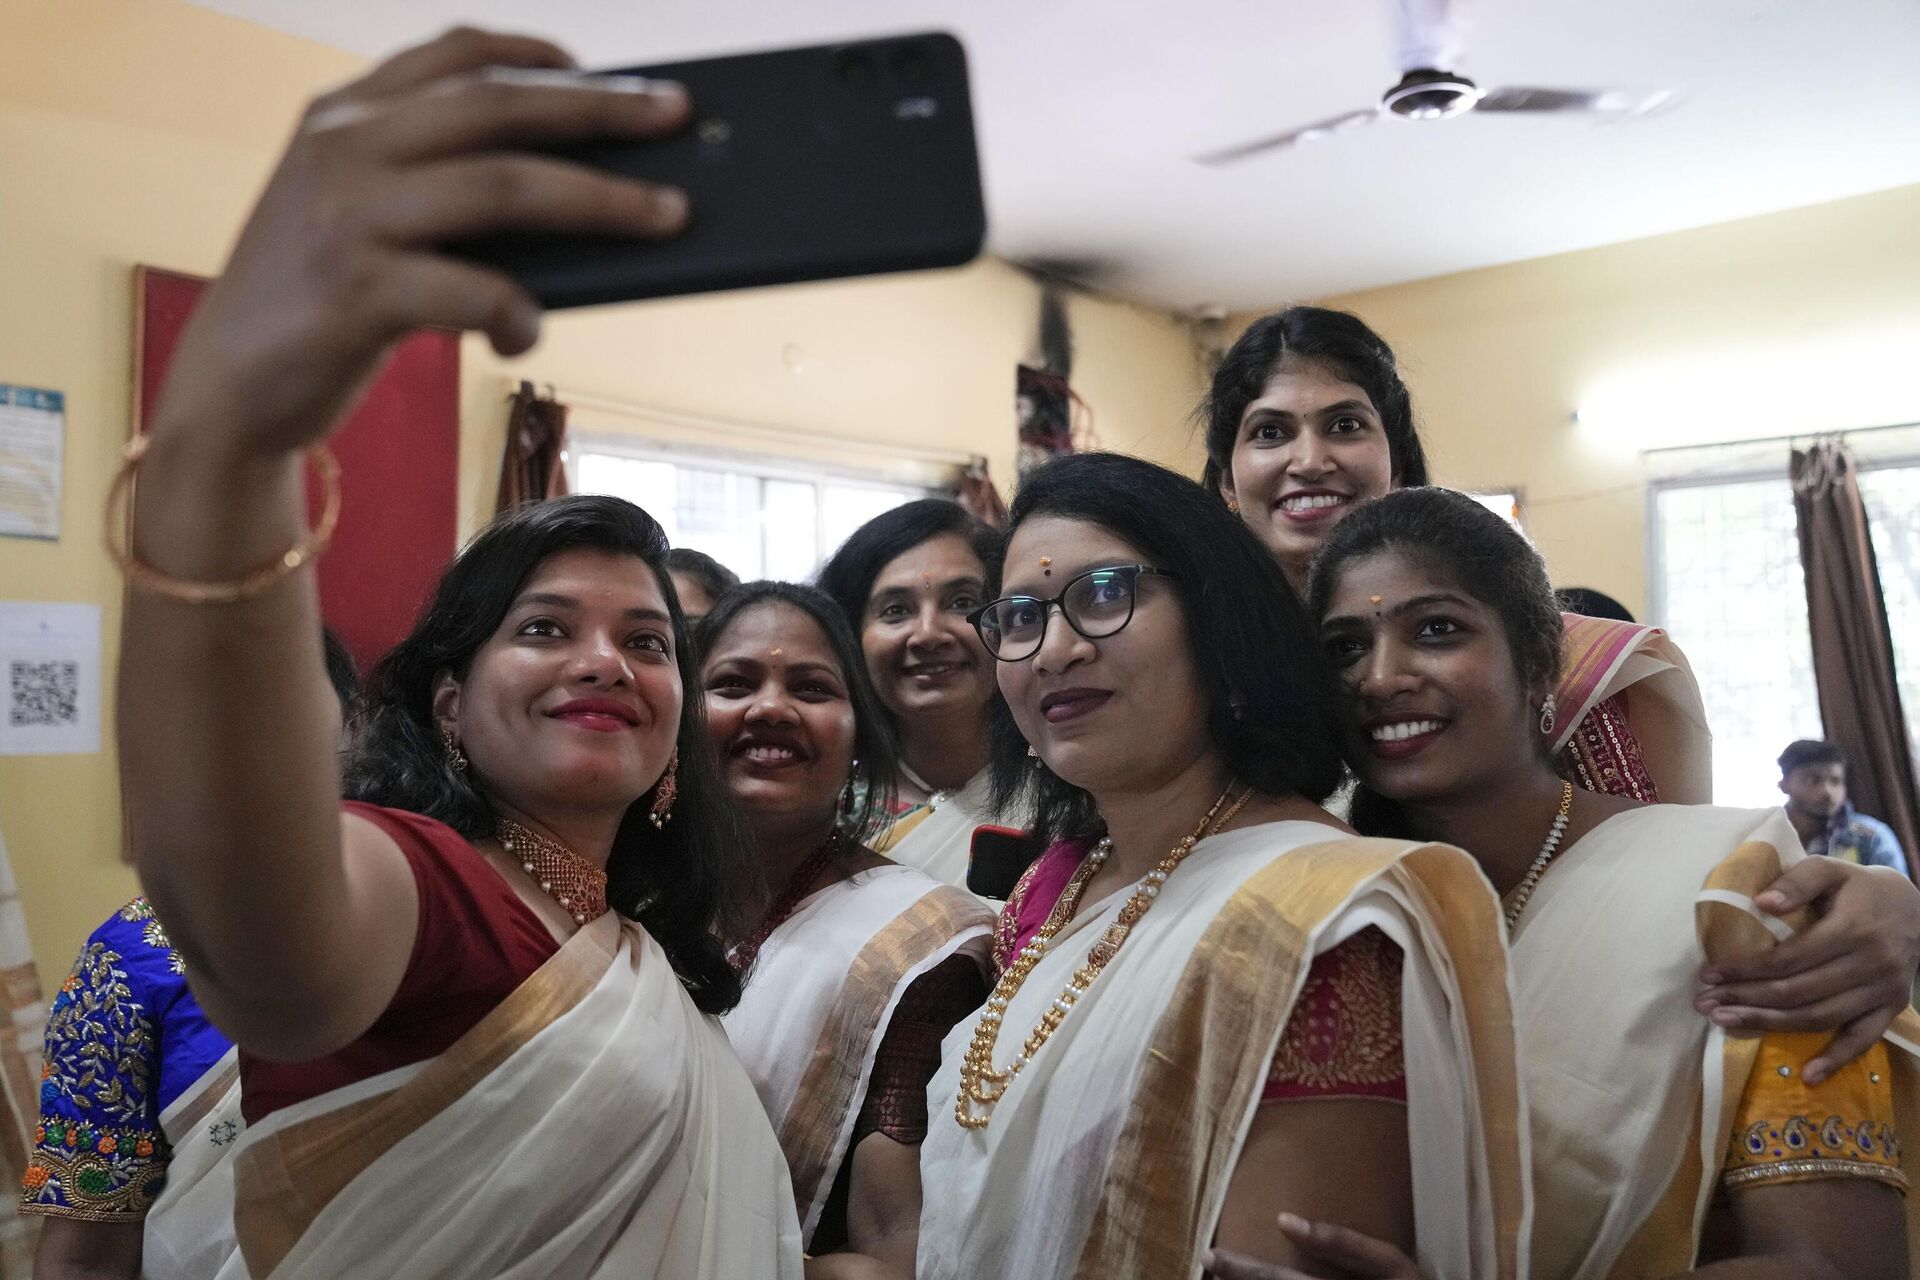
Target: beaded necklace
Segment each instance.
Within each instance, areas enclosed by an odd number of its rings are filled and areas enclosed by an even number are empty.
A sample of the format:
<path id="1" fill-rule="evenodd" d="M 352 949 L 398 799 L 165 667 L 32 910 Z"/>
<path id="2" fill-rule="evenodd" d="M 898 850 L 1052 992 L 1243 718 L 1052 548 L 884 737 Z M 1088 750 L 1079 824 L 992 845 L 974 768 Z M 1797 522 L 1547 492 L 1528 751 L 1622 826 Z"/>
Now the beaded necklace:
<path id="1" fill-rule="evenodd" d="M 754 932 L 728 952 L 728 961 L 737 973 L 744 973 L 750 968 L 768 937 L 794 913 L 812 885 L 841 848 L 845 836 L 837 826 L 825 840 L 792 874 Z"/>
<path id="2" fill-rule="evenodd" d="M 1056 935 L 1073 917 L 1088 883 L 1112 852 L 1112 838 L 1103 838 L 1075 872 L 1041 929 L 1016 955 L 988 1000 L 963 1061 L 955 1113 L 958 1124 L 975 1131 L 987 1127 L 994 1108 L 1016 1077 L 1047 1042 L 1125 942 L 1132 929 L 1151 906 L 1168 877 L 1201 840 L 1223 828 L 1248 803 L 1253 789 L 1247 788 L 1227 807 L 1235 786 L 1229 785 L 1194 829 L 1138 882 L 1115 922 L 1105 930 L 1065 989 L 1049 1006 L 1018 1052 L 1003 1070 L 992 1067 L 992 1053 L 1007 1008 Z"/>
<path id="3" fill-rule="evenodd" d="M 526 873 L 580 925 L 589 923 L 610 911 L 606 896 L 608 877 L 605 870 L 592 864 L 564 845 L 509 819 L 500 818 L 497 825 L 497 837 L 507 853 L 521 864 Z"/>

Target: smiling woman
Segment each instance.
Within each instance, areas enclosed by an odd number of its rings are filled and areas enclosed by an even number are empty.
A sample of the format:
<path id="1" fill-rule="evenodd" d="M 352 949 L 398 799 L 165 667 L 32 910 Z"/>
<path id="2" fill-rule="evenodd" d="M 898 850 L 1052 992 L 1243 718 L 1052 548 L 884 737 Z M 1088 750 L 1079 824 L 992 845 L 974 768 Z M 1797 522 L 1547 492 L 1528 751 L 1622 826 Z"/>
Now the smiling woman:
<path id="1" fill-rule="evenodd" d="M 1722 1235 L 1722 1257 L 1769 1261 L 1783 1275 L 1854 1277 L 1907 1275 L 1909 1259 L 1896 1114 L 1911 1115 L 1920 1076 L 1910 1050 L 1920 1024 L 1905 1012 L 1889 1039 L 1838 1071 L 1819 1067 L 1826 1034 L 1801 1032 L 1736 1039 L 1688 1005 L 1698 970 L 1738 952 L 1768 952 L 1776 942 L 1749 913 L 1752 898 L 1803 854 L 1781 811 L 1644 804 L 1582 790 L 1556 772 L 1544 708 L 1559 674 L 1560 618 L 1541 558 L 1517 531 L 1468 496 L 1433 488 L 1400 491 L 1356 512 L 1332 535 L 1315 569 L 1313 606 L 1347 689 L 1347 725 L 1363 786 L 1353 817 L 1362 831 L 1452 842 L 1472 851 L 1506 901 L 1522 1070 L 1528 1082 L 1536 1207 L 1532 1260 L 1539 1276 L 1675 1275 L 1694 1267 L 1703 1236 Z M 1718 1192 L 1727 1232 L 1710 1231 L 1702 1207 Z M 1762 1271 L 1702 1267 L 1703 1274 L 1756 1275 Z"/>
<path id="2" fill-rule="evenodd" d="M 1048 848 L 1015 888 L 996 934 L 999 980 L 962 1053 L 948 1053 L 930 1093 L 953 1102 L 931 1125 L 922 1165 L 928 1189 L 919 1253 L 920 1280 L 981 1276 L 1194 1275 L 1211 1243 L 1283 1253 L 1276 1212 L 1320 1214 L 1419 1247 L 1440 1277 L 1516 1277 L 1521 1188 L 1511 1049 L 1496 1030 L 1506 1010 L 1494 899 L 1468 858 L 1445 847 L 1359 841 L 1318 804 L 1341 777 L 1332 684 L 1302 610 L 1269 553 L 1196 484 L 1137 459 L 1089 453 L 1054 461 L 1026 478 L 1013 508 L 1000 597 L 974 614 L 983 645 L 999 662 L 993 769 L 998 803 L 1031 807 Z M 1467 1186 L 1493 1189 L 1483 1214 L 1465 1199 Z M 1470 1023 L 1491 1033 L 1470 1045 L 1451 1038 Z"/>
<path id="3" fill-rule="evenodd" d="M 729 592 L 699 630 L 710 738 L 727 787 L 747 820 L 766 885 L 754 894 L 759 923 L 731 957 L 749 979 L 744 997 L 724 1022 L 782 1142 L 810 1252 L 822 1256 L 809 1274 L 824 1280 L 868 1259 L 905 1277 L 913 1273 L 921 1203 L 918 1155 L 927 1129 L 927 1088 L 948 1030 L 982 1001 L 991 913 L 974 895 L 879 856 L 863 844 L 887 824 L 893 776 L 893 737 L 885 710 L 871 687 L 857 642 L 831 599 L 813 588 L 759 581 Z"/>
<path id="4" fill-rule="evenodd" d="M 892 858 L 952 884 L 967 884 L 974 829 L 1004 820 L 987 798 L 988 716 L 997 697 L 991 663 L 967 618 L 986 600 L 985 582 L 998 569 L 998 536 L 951 501 L 928 498 L 885 512 L 857 530 L 823 567 L 819 581 L 857 633 L 871 680 L 897 731 L 902 802 L 877 847 Z"/>
<path id="5" fill-rule="evenodd" d="M 183 336 L 146 440 L 130 545 L 141 566 L 124 613 L 119 756 L 132 850 L 147 892 L 210 1018 L 240 1046 L 247 1130 L 234 1149 L 236 1272 L 276 1280 L 362 1275 L 537 1275 L 560 1280 L 643 1274 L 678 1280 L 801 1275 L 799 1231 L 778 1146 L 715 1016 L 740 998 L 722 943 L 746 847 L 713 772 L 662 529 L 639 509 L 611 499 L 567 498 L 505 515 L 449 567 L 411 635 L 375 672 L 352 802 L 341 804 L 336 706 L 325 682 L 301 471 L 394 341 L 414 326 L 487 327 L 498 351 L 524 352 L 538 336 L 539 308 L 510 281 L 444 257 L 443 244 L 500 230 L 671 236 L 686 218 L 679 193 L 510 149 L 569 136 L 659 137 L 685 125 L 689 103 L 675 85 L 581 80 L 566 53 L 540 40 L 461 30 L 397 55 L 311 109 Z M 521 1155 L 532 1137 L 565 1156 L 528 1175 Z"/>

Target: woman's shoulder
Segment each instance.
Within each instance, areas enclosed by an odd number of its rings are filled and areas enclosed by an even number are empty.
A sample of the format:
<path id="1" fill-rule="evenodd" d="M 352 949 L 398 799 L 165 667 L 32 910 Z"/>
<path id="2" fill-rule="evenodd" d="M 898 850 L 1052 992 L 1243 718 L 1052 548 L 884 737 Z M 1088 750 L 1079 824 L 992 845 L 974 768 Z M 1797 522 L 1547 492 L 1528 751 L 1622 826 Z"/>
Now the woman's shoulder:
<path id="1" fill-rule="evenodd" d="M 1781 809 L 1748 809 L 1723 806 L 1658 804 L 1633 806 L 1602 821 L 1575 844 L 1585 863 L 1596 870 L 1613 865 L 1630 865 L 1637 883 L 1650 893 L 1663 883 L 1669 892 L 1690 897 L 1711 880 L 1728 884 L 1767 884 L 1786 866 L 1804 857 L 1798 837 Z"/>
<path id="2" fill-rule="evenodd" d="M 361 801 L 347 800 L 342 803 L 343 812 L 373 825 L 403 847 L 418 846 L 457 856 L 461 850 L 473 852 L 472 842 L 446 823 L 418 813 Z"/>
<path id="3" fill-rule="evenodd" d="M 1681 838 L 1712 844 L 1724 844 L 1723 853 L 1751 840 L 1774 843 L 1787 850 L 1799 850 L 1800 843 L 1782 808 L 1772 807 L 1761 809 L 1713 805 L 1653 804 L 1628 807 L 1606 819 L 1594 831 L 1610 830 L 1645 835 L 1658 832 L 1662 837 Z"/>
<path id="4" fill-rule="evenodd" d="M 915 902 L 927 901 L 937 903 L 964 925 L 987 924 L 994 918 L 995 912 L 976 895 L 960 887 L 936 878 L 917 868 L 895 862 L 878 853 L 863 849 L 856 857 L 853 873 L 843 883 L 850 891 L 859 892 L 882 888 L 896 895 L 912 897 Z"/>

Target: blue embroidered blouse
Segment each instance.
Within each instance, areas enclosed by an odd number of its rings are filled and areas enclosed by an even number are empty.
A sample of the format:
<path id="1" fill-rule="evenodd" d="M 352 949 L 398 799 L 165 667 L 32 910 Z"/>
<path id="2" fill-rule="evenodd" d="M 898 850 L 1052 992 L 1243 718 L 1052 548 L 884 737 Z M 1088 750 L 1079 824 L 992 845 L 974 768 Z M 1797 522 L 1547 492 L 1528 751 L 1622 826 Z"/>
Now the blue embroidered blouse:
<path id="1" fill-rule="evenodd" d="M 52 1004 L 45 1039 L 39 1121 L 22 1191 L 22 1211 L 89 1221 L 140 1221 L 164 1185 L 171 1150 L 159 1124 L 162 1112 L 223 1057 L 232 1045 L 210 1025 L 188 989 L 182 964 L 144 897 L 135 899 L 94 931 Z"/>

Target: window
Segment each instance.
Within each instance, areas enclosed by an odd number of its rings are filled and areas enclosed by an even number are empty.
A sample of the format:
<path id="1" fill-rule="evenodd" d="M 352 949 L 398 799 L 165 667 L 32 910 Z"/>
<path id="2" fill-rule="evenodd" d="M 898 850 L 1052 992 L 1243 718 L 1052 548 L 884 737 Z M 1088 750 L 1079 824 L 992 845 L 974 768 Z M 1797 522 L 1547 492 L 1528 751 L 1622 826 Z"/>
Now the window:
<path id="1" fill-rule="evenodd" d="M 1485 492 L 1473 492 L 1468 495 L 1491 511 L 1500 516 L 1517 529 L 1521 529 L 1521 503 L 1520 494 L 1516 491 L 1489 491 Z"/>
<path id="2" fill-rule="evenodd" d="M 1686 651 L 1699 682 L 1714 743 L 1714 800 L 1718 804 L 1761 807 L 1779 803 L 1777 756 L 1792 739 L 1824 737 L 1813 670 L 1806 598 L 1790 484 L 1781 468 L 1779 472 L 1707 475 L 1654 483 L 1650 498 L 1650 573 L 1654 618 Z M 1910 715 L 1920 706 L 1920 464 L 1863 464 L 1861 480 L 1894 640 L 1903 700 Z"/>
<path id="3" fill-rule="evenodd" d="M 764 577 L 803 582 L 859 526 L 882 512 L 936 491 L 777 459 L 748 459 L 719 454 L 699 454 L 633 439 L 576 436 L 569 460 L 574 492 L 621 496 L 644 508 L 662 524 L 672 544 L 706 552 L 748 581 Z"/>
<path id="4" fill-rule="evenodd" d="M 1874 546 L 1878 572 L 1896 656 L 1896 673 L 1911 740 L 1920 721 L 1920 464 L 1862 470 L 1860 483 Z"/>

